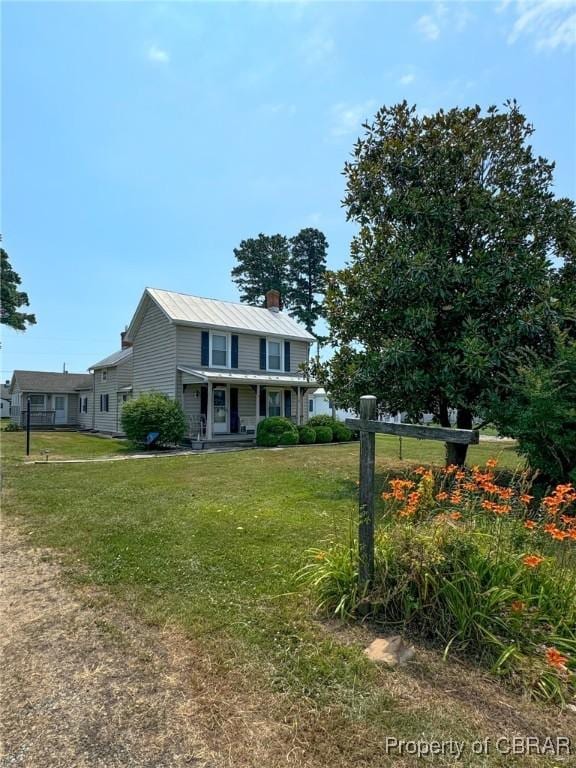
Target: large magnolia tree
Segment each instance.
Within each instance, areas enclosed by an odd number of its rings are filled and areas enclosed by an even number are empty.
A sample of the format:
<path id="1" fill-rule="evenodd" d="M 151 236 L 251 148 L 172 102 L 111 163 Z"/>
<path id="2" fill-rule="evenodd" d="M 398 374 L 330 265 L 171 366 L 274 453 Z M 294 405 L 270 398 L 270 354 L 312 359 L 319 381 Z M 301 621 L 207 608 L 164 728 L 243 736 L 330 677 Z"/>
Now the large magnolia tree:
<path id="1" fill-rule="evenodd" d="M 331 360 L 313 371 L 340 406 L 357 407 L 360 395 L 376 394 L 381 411 L 407 411 L 412 419 L 431 411 L 442 426 L 450 426 L 449 412 L 455 409 L 457 426 L 466 429 L 495 394 L 506 397 L 505 373 L 510 363 L 510 353 L 526 347 L 543 356 L 552 353 L 552 329 L 559 320 L 558 302 L 552 294 L 553 260 L 568 258 L 573 249 L 574 203 L 553 197 L 553 164 L 534 154 L 529 142 L 533 129 L 513 101 L 501 111 L 491 106 L 484 114 L 479 106 L 422 116 L 405 102 L 381 109 L 354 146 L 353 157 L 345 166 L 347 217 L 358 225 L 347 268 L 329 274 L 326 307 L 335 353 Z M 462 463 L 466 456 L 466 446 L 447 445 L 447 461 Z"/>

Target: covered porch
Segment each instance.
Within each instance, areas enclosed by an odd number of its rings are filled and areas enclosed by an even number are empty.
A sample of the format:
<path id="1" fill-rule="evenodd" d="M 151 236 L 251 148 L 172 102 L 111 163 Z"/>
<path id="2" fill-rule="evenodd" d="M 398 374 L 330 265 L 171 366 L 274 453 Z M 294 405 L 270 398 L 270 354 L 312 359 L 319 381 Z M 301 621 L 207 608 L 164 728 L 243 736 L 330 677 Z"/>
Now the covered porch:
<path id="1" fill-rule="evenodd" d="M 254 443 L 258 422 L 268 416 L 284 416 L 291 419 L 295 424 L 304 424 L 308 417 L 308 393 L 317 387 L 316 382 L 307 380 L 300 376 L 287 374 L 247 373 L 209 370 L 200 370 L 179 366 L 178 371 L 178 383 L 179 397 L 189 424 L 189 438 L 193 444 L 201 444 L 204 448 L 216 444 Z"/>

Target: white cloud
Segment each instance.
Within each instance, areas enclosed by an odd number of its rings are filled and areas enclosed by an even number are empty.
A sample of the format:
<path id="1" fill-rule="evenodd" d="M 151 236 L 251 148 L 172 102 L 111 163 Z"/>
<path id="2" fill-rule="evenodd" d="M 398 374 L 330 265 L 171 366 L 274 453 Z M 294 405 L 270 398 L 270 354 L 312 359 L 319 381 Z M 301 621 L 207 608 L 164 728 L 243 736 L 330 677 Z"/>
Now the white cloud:
<path id="1" fill-rule="evenodd" d="M 400 77 L 399 82 L 399 84 L 404 85 L 408 85 L 414 82 L 415 80 L 415 75 L 410 73 L 409 73 Z"/>
<path id="2" fill-rule="evenodd" d="M 373 114 L 376 104 L 375 100 L 368 100 L 361 103 L 355 104 L 337 103 L 332 108 L 332 124 L 331 133 L 333 137 L 338 137 L 350 134 L 355 132 L 360 128 L 361 124 Z"/>
<path id="3" fill-rule="evenodd" d="M 431 41 L 437 40 L 440 35 L 440 26 L 431 15 L 422 15 L 417 22 L 417 27 L 422 36 Z"/>
<path id="4" fill-rule="evenodd" d="M 534 39 L 537 50 L 562 48 L 567 49 L 576 45 L 576 3 L 572 0 L 517 0 L 513 5 L 517 18 L 508 37 L 508 42 L 513 45 L 519 38 L 526 36 Z M 507 7 L 511 5 L 510 1 L 503 3 L 502 7 Z"/>
<path id="5" fill-rule="evenodd" d="M 170 55 L 168 51 L 162 48 L 157 45 L 153 44 L 148 48 L 147 52 L 147 56 L 148 60 L 156 63 L 165 64 L 169 63 L 170 59 Z"/>
<path id="6" fill-rule="evenodd" d="M 425 14 L 419 17 L 416 23 L 416 27 L 421 35 L 426 39 L 430 41 L 436 41 L 444 32 L 453 30 L 458 33 L 463 32 L 474 16 L 464 2 L 452 2 L 449 6 L 441 2 L 434 2 L 430 13 Z"/>

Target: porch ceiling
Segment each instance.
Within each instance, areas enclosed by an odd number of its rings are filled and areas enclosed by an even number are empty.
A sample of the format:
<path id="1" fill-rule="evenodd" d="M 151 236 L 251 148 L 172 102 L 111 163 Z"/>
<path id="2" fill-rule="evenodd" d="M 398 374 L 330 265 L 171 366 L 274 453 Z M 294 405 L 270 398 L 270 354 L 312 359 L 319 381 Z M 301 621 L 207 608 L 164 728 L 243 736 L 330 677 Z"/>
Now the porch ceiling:
<path id="1" fill-rule="evenodd" d="M 301 386 L 307 388 L 317 388 L 317 382 L 300 377 L 295 375 L 283 374 L 276 375 L 268 373 L 257 374 L 255 373 L 240 373 L 225 371 L 215 371 L 197 370 L 182 366 L 178 366 L 178 370 L 183 374 L 182 381 L 185 385 L 187 383 L 230 382 L 252 384 L 270 385 Z"/>

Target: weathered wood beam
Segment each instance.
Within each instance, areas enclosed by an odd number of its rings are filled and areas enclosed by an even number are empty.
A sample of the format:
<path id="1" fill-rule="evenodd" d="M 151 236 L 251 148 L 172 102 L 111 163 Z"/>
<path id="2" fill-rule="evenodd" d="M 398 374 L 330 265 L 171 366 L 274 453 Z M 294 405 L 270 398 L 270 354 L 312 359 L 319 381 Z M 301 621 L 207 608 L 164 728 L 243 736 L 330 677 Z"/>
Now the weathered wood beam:
<path id="1" fill-rule="evenodd" d="M 479 430 L 468 430 L 419 425 L 391 423 L 364 419 L 346 419 L 345 422 L 347 427 L 364 432 L 389 434 L 404 437 L 410 437 L 421 439 L 437 440 L 450 443 L 467 444 L 479 444 Z"/>
<path id="2" fill-rule="evenodd" d="M 360 433 L 359 507 L 359 572 L 358 577 L 360 593 L 361 595 L 368 590 L 374 580 L 374 523 L 375 519 L 374 504 L 375 448 L 375 432 L 362 429 Z M 360 420 L 353 420 L 365 423 L 375 423 L 370 421 L 377 415 L 377 407 L 376 396 L 361 396 L 360 401 Z"/>

